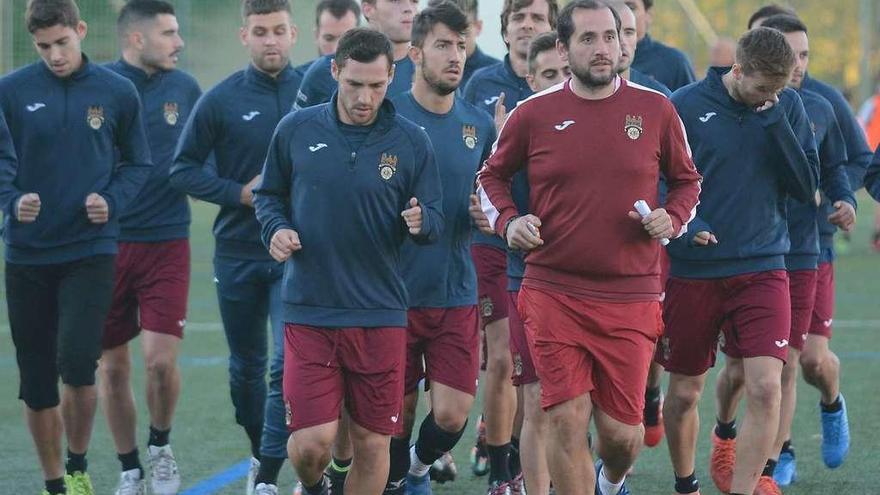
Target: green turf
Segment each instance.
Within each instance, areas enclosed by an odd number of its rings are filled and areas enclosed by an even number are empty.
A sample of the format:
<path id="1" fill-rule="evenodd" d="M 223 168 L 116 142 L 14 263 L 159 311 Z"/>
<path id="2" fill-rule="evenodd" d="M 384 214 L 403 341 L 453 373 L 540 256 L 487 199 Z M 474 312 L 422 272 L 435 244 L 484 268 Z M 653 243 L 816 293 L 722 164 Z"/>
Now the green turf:
<path id="1" fill-rule="evenodd" d="M 844 466 L 834 472 L 823 467 L 819 455 L 818 394 L 802 382 L 799 389 L 799 408 L 794 429 L 794 443 L 798 452 L 800 481 L 785 493 L 801 495 L 826 495 L 832 493 L 880 493 L 880 465 L 873 450 L 880 442 L 880 397 L 876 380 L 880 375 L 880 348 L 878 344 L 876 323 L 851 324 L 855 320 L 880 320 L 876 297 L 880 292 L 880 256 L 869 249 L 868 240 L 871 228 L 871 203 L 863 196 L 859 230 L 854 236 L 850 253 L 837 262 L 838 303 L 835 321 L 839 322 L 833 345 L 843 364 L 843 390 L 847 397 L 853 440 L 850 456 Z M 212 279 L 211 260 L 213 245 L 210 229 L 215 207 L 203 203 L 194 203 L 192 288 L 190 294 L 189 329 L 182 348 L 184 386 L 171 439 L 187 487 L 245 458 L 248 452 L 244 435 L 235 423 L 227 386 L 226 345 L 218 324 L 219 319 Z M 0 368 L 4 379 L 0 383 L 0 494 L 38 493 L 41 488 L 41 475 L 32 444 L 22 417 L 22 405 L 17 399 L 18 375 L 6 319 L 6 307 L 0 308 Z M 672 492 L 671 470 L 665 443 L 657 448 L 644 451 L 629 482 L 630 489 L 637 494 L 668 494 Z M 111 494 L 118 475 L 118 465 L 104 419 L 99 413 L 89 454 L 90 470 L 98 495 Z M 485 492 L 485 478 L 476 479 L 469 472 L 467 453 L 473 441 L 473 428 L 469 428 L 455 453 L 461 475 L 455 483 L 434 487 L 437 494 L 480 494 Z M 703 478 L 705 495 L 716 493 L 707 476 L 709 428 L 713 417 L 712 383 L 711 379 L 700 408 L 704 421 L 700 437 L 698 472 Z M 139 351 L 135 345 L 136 375 L 134 385 L 140 413 L 138 437 L 142 446 L 146 440 L 145 406 L 142 397 L 143 371 Z M 281 481 L 284 494 L 289 494 L 293 484 L 291 469 L 285 466 Z M 218 493 L 238 494 L 243 493 L 243 483 L 239 482 Z"/>

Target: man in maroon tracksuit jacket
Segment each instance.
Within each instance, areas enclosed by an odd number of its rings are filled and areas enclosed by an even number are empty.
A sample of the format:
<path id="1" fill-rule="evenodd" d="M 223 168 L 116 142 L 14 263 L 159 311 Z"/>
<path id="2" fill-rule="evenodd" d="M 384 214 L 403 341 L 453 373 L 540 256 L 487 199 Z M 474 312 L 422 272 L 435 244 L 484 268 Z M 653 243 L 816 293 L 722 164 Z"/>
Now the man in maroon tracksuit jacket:
<path id="1" fill-rule="evenodd" d="M 693 164 L 681 121 L 670 102 L 658 92 L 629 84 L 617 76 L 619 18 L 606 4 L 592 0 L 575 0 L 562 11 L 557 25 L 562 52 L 569 60 L 573 78 L 523 101 L 510 115 L 480 176 L 482 203 L 490 223 L 511 247 L 527 251 L 526 269 L 518 302 L 542 387 L 542 405 L 551 416 L 548 459 L 555 488 L 560 495 L 593 493 L 586 438 L 589 415 L 594 415 L 599 437 L 599 454 L 605 466 L 599 470 L 596 494 L 613 495 L 629 493 L 623 484 L 625 474 L 634 461 L 643 438 L 642 415 L 646 377 L 655 342 L 662 329 L 659 272 L 660 239 L 681 236 L 694 213 L 700 189 L 700 177 Z M 530 215 L 518 216 L 510 194 L 510 178 L 527 163 Z M 640 220 L 632 205 L 641 198 L 656 206 L 658 178 L 662 172 L 668 186 L 667 204 Z"/>

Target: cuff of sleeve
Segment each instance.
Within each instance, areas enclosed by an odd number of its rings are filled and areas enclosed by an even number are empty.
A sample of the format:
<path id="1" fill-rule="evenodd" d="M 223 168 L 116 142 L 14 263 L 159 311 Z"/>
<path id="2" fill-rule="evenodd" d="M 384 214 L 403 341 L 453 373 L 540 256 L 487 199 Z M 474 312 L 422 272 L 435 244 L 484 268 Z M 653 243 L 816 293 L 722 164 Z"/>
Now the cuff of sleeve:
<path id="1" fill-rule="evenodd" d="M 508 225 L 508 222 L 516 216 L 517 216 L 517 212 L 513 211 L 507 211 L 500 213 L 495 224 L 495 231 L 502 239 L 506 240 L 505 231 Z"/>
<path id="2" fill-rule="evenodd" d="M 233 206 L 241 204 L 241 192 L 244 186 L 233 181 L 230 181 L 227 187 L 226 192 L 226 196 L 225 200 L 227 205 Z"/>

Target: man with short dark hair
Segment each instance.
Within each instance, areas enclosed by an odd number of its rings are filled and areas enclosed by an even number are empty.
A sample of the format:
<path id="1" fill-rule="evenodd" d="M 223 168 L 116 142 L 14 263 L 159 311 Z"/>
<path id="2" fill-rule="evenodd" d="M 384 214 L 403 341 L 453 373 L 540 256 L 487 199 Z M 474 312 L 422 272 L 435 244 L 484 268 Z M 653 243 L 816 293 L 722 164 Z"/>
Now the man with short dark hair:
<path id="1" fill-rule="evenodd" d="M 130 81 L 90 61 L 80 48 L 88 30 L 73 0 L 32 0 L 27 3 L 26 24 L 41 60 L 0 78 L 0 113 L 5 115 L 18 163 L 7 158 L 0 178 L 0 197 L 4 198 L 6 301 L 20 375 L 19 398 L 25 402 L 25 414 L 46 482 L 45 494 L 73 493 L 90 495 L 94 492 L 87 471 L 86 453 L 89 445 L 97 402 L 95 373 L 100 355 L 102 331 L 112 298 L 114 257 L 117 252 L 119 220 L 151 173 L 151 161 L 138 94 Z M 62 465 L 62 431 L 67 437 L 67 463 Z M 59 376 L 63 384 L 61 398 L 58 389 Z"/>
<path id="2" fill-rule="evenodd" d="M 134 83 L 139 92 L 155 167 L 136 200 L 120 217 L 119 253 L 116 258 L 113 302 L 105 324 L 100 371 L 104 410 L 122 468 L 116 495 L 138 494 L 144 491 L 144 471 L 139 459 L 136 440 L 136 409 L 131 384 L 131 361 L 128 342 L 141 332 L 146 372 L 146 390 L 150 421 L 148 447 L 151 491 L 157 495 L 176 494 L 180 485 L 180 478 L 169 440 L 172 420 L 180 389 L 180 376 L 177 364 L 177 354 L 186 319 L 190 264 L 189 233 L 190 213 L 186 195 L 170 187 L 168 175 L 175 147 L 185 122 L 202 92 L 193 77 L 175 68 L 183 46 L 173 6 L 164 0 L 130 0 L 122 9 L 117 20 L 117 31 L 121 46 L 121 59 L 106 66 Z"/>
<path id="3" fill-rule="evenodd" d="M 548 493 L 550 486 L 550 477 L 546 457 L 548 417 L 541 407 L 541 388 L 535 368 L 533 357 L 528 345 L 525 328 L 517 309 L 517 301 L 525 269 L 523 253 L 512 249 L 507 249 L 507 288 L 509 313 L 510 347 L 513 365 L 512 383 L 517 389 L 518 409 L 521 403 L 522 410 L 517 412 L 517 418 L 521 418 L 519 431 L 514 424 L 514 433 L 520 440 L 519 459 L 522 471 L 520 477 L 511 483 L 512 488 L 519 488 L 518 484 L 524 485 L 526 493 Z M 535 93 L 547 90 L 571 77 L 569 63 L 561 57 L 557 49 L 557 33 L 553 31 L 536 36 L 529 46 L 527 83 Z M 521 171 L 514 175 L 511 184 L 511 194 L 520 214 L 528 214 L 528 186 L 525 172 Z"/>
<path id="4" fill-rule="evenodd" d="M 414 66 L 408 55 L 413 18 L 418 11 L 418 0 L 362 0 L 362 10 L 369 27 L 385 35 L 391 40 L 394 51 L 394 77 L 390 83 L 388 90 L 389 97 L 408 91 L 412 84 Z M 331 73 L 332 55 L 326 55 L 315 60 L 305 74 L 295 102 L 294 110 L 328 102 L 338 86 Z"/>
<path id="5" fill-rule="evenodd" d="M 590 493 L 590 485 L 601 495 L 629 494 L 624 480 L 639 451 L 643 434 L 641 423 L 646 376 L 661 326 L 659 268 L 660 239 L 683 236 L 698 201 L 700 177 L 691 160 L 682 124 L 670 101 L 660 93 L 629 83 L 618 76 L 620 19 L 608 4 L 593 0 L 576 0 L 562 9 L 557 26 L 560 54 L 570 62 L 572 78 L 523 101 L 509 114 L 493 153 L 479 175 L 484 211 L 495 230 L 511 247 L 526 251 L 526 267 L 518 301 L 542 390 L 542 405 L 549 416 L 548 463 L 555 490 L 562 495 Z M 510 192 L 510 178 L 525 166 L 529 188 L 528 214 L 520 215 Z M 665 207 L 652 210 L 643 217 L 633 209 L 636 201 L 658 204 L 658 183 L 661 172 L 669 185 Z M 595 474 L 590 467 L 590 455 L 585 441 L 591 416 L 597 425 L 599 462 Z M 590 263 L 583 263 L 583 253 L 590 253 Z"/>
<path id="6" fill-rule="evenodd" d="M 770 4 L 763 6 L 754 12 L 750 17 L 747 23 L 747 28 L 750 30 L 754 28 L 762 26 L 764 20 L 772 16 L 779 15 L 788 15 L 795 16 L 797 15 L 795 10 L 789 7 L 776 4 Z"/>
<path id="7" fill-rule="evenodd" d="M 804 366 L 805 380 L 811 384 L 815 384 L 821 393 L 820 417 L 823 430 L 822 459 L 832 469 L 841 465 L 849 449 L 849 434 L 845 403 L 840 388 L 836 356 L 828 348 L 828 337 L 811 333 L 813 314 L 823 314 L 823 322 L 831 319 L 826 301 L 816 298 L 827 293 L 828 263 L 819 263 L 821 253 L 817 220 L 824 220 L 834 227 L 849 231 L 854 227 L 856 200 L 846 174 L 847 157 L 844 141 L 830 103 L 818 94 L 802 88 L 809 59 L 809 43 L 806 25 L 793 15 L 779 14 L 764 19 L 760 25 L 781 31 L 794 51 L 797 61 L 788 86 L 798 92 L 802 99 L 817 141 L 821 174 L 820 183 L 822 201 L 830 203 L 834 209 L 834 214 L 827 215 L 816 200 L 804 203 L 789 199 L 787 207 L 788 225 L 791 246 L 785 260 L 791 296 L 791 327 L 788 339 L 788 357 L 783 369 L 780 423 L 774 446 L 762 476 L 771 478 L 781 486 L 790 485 L 797 476 L 794 452 L 791 442 L 791 431 L 795 410 L 799 361 L 805 364 L 815 359 L 816 349 L 826 348 L 827 355 L 820 355 L 821 360 L 830 364 L 827 374 L 816 374 L 813 367 Z M 743 363 L 735 344 L 723 348 L 728 357 L 716 381 L 717 415 L 719 423 L 734 423 L 744 380 Z M 733 453 L 734 443 L 722 444 Z M 824 280 L 820 291 L 818 283 L 820 277 Z M 767 478 L 763 484 L 772 485 Z"/>
<path id="8" fill-rule="evenodd" d="M 314 34 L 319 57 L 335 53 L 338 42 L 342 35 L 349 30 L 360 25 L 360 18 L 361 12 L 360 7 L 355 0 L 321 0 L 316 7 Z M 295 67 L 295 71 L 303 78 L 308 69 L 316 59 L 314 59 Z"/>
<path id="9" fill-rule="evenodd" d="M 435 243 L 443 231 L 442 194 L 432 147 L 423 129 L 398 115 L 384 96 L 394 72 L 392 42 L 376 30 L 355 28 L 344 35 L 330 67 L 339 87 L 331 102 L 293 112 L 279 123 L 265 162 L 263 180 L 256 192 L 257 215 L 262 225 L 262 238 L 275 260 L 285 263 L 284 291 L 285 351 L 284 394 L 291 437 L 287 448 L 306 495 L 327 495 L 330 489 L 323 471 L 329 462 L 343 404 L 349 415 L 354 457 L 344 485 L 347 495 L 379 495 L 388 481 L 390 436 L 401 431 L 408 298 L 400 261 L 401 248 L 408 239 L 418 243 Z M 333 209 L 345 203 L 345 215 L 333 215 Z"/>
<path id="10" fill-rule="evenodd" d="M 490 484 L 508 482 L 516 475 L 510 472 L 509 459 L 517 457 L 519 439 L 512 435 L 516 410 L 516 394 L 510 378 L 513 374 L 513 363 L 510 354 L 505 242 L 497 237 L 484 234 L 474 229 L 471 249 L 478 277 L 478 302 L 481 328 L 484 332 L 486 371 L 482 381 L 485 435 L 480 435 L 471 455 L 475 474 L 488 459 Z M 501 34 L 509 51 L 503 62 L 483 68 L 474 73 L 463 92 L 464 99 L 495 117 L 496 130 L 501 128 L 505 114 L 533 93 L 527 82 L 529 44 L 536 36 L 554 29 L 559 8 L 556 0 L 505 0 L 501 14 Z"/>
<path id="11" fill-rule="evenodd" d="M 241 41 L 251 54 L 248 67 L 233 74 L 206 93 L 199 101 L 189 119 L 178 144 L 171 173 L 171 184 L 194 197 L 220 205 L 214 228 L 215 241 L 214 276 L 222 322 L 230 350 L 229 367 L 230 390 L 237 423 L 246 431 L 250 444 L 251 457 L 246 493 L 271 493 L 276 487 L 278 473 L 284 463 L 288 433 L 284 424 L 285 413 L 282 395 L 284 348 L 281 293 L 283 267 L 268 254 L 259 240 L 259 224 L 254 214 L 252 189 L 260 182 L 260 172 L 269 142 L 277 124 L 289 112 L 300 82 L 289 61 L 289 52 L 296 39 L 296 27 L 292 24 L 289 0 L 245 0 L 242 5 Z M 272 329 L 272 354 L 267 347 L 266 330 L 267 320 Z M 207 164 L 212 153 L 216 162 L 216 173 Z M 268 391 L 266 381 L 267 363 L 269 370 Z"/>
<path id="12" fill-rule="evenodd" d="M 648 32 L 651 26 L 654 0 L 625 0 L 626 5 L 631 8 L 637 19 L 638 48 L 632 61 L 632 67 L 663 84 L 672 92 L 696 80 L 693 68 L 686 55 L 681 51 L 653 39 Z"/>
<path id="13" fill-rule="evenodd" d="M 412 90 L 391 99 L 399 114 L 425 129 L 434 146 L 443 192 L 443 212 L 447 227 L 436 244 L 422 247 L 408 240 L 401 250 L 402 271 L 409 298 L 406 369 L 404 382 L 403 433 L 392 439 L 389 485 L 385 493 L 430 494 L 429 468 L 444 454 L 452 450 L 462 436 L 477 389 L 479 353 L 476 275 L 470 255 L 471 222 L 469 212 L 474 176 L 495 142 L 494 122 L 486 113 L 456 96 L 466 61 L 466 35 L 469 25 L 467 16 L 452 2 L 440 2 L 420 12 L 414 19 L 410 55 L 416 67 Z M 428 383 L 431 411 L 421 424 L 417 440 L 411 450 L 409 443 L 415 419 L 419 383 L 423 379 Z"/>
<path id="14" fill-rule="evenodd" d="M 481 68 L 499 63 L 500 60 L 483 52 L 477 44 L 477 39 L 481 34 L 483 27 L 483 22 L 479 15 L 479 5 L 478 0 L 431 0 L 428 4 L 429 7 L 445 1 L 450 1 L 459 7 L 466 15 L 468 20 L 469 26 L 466 37 L 467 51 L 467 56 L 461 81 L 458 87 L 463 89 L 467 84 L 474 73 Z"/>
<path id="15" fill-rule="evenodd" d="M 788 197 L 803 202 L 814 201 L 819 176 L 816 146 L 811 126 L 798 93 L 785 87 L 795 66 L 795 55 L 784 36 L 776 30 L 759 28 L 743 35 L 738 42 L 736 62 L 732 68 L 713 67 L 705 80 L 673 93 L 672 100 L 682 117 L 703 183 L 704 192 L 688 235 L 669 244 L 671 268 L 664 304 L 665 331 L 656 358 L 671 375 L 663 410 L 664 423 L 675 477 L 675 492 L 681 494 L 699 493 L 699 483 L 695 474 L 695 455 L 698 420 L 697 406 L 709 368 L 714 364 L 717 344 L 721 337 L 725 346 L 736 346 L 743 360 L 747 408 L 734 459 L 712 461 L 710 472 L 721 492 L 741 495 L 773 493 L 766 480 L 758 482 L 771 450 L 779 423 L 782 368 L 787 355 L 791 321 L 791 303 L 785 261 L 790 245 L 785 204 Z M 719 425 L 711 437 L 715 445 L 732 441 L 732 425 Z"/>

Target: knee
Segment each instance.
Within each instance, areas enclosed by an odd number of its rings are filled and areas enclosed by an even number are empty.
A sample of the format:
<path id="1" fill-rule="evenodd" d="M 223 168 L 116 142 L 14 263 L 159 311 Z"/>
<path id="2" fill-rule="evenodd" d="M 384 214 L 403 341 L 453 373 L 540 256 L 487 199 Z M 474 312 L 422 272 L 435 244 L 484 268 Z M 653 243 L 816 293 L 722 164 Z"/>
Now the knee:
<path id="1" fill-rule="evenodd" d="M 61 378 L 63 384 L 75 387 L 86 386 L 91 386 L 95 384 L 95 374 L 98 364 L 97 356 L 92 356 L 85 353 L 80 354 L 79 353 L 72 355 L 60 356 L 58 360 L 58 367 Z"/>
<path id="2" fill-rule="evenodd" d="M 314 465 L 321 464 L 329 457 L 332 440 L 328 441 L 325 439 L 314 437 L 297 437 L 294 435 L 288 438 L 288 454 L 291 459 L 296 458 L 301 464 Z"/>
<path id="3" fill-rule="evenodd" d="M 497 349 L 501 346 L 496 345 L 494 351 L 491 344 L 487 359 L 487 370 L 491 370 L 503 376 L 511 376 L 513 367 L 512 358 L 508 348 Z"/>
<path id="4" fill-rule="evenodd" d="M 131 368 L 130 362 L 118 360 L 109 360 L 103 357 L 100 363 L 99 368 L 102 384 L 102 388 L 111 392 L 117 390 L 121 387 L 128 387 L 130 382 Z"/>
<path id="5" fill-rule="evenodd" d="M 640 425 L 635 426 L 621 427 L 615 428 L 609 431 L 603 431 L 599 433 L 599 444 L 604 452 L 610 451 L 619 454 L 633 455 L 637 453 L 643 440 L 643 431 Z"/>
<path id="6" fill-rule="evenodd" d="M 746 391 L 751 404 L 768 409 L 778 409 L 781 399 L 781 376 L 761 376 L 752 380 L 746 384 Z"/>
<path id="7" fill-rule="evenodd" d="M 824 366 L 825 362 L 824 356 L 822 354 L 815 352 L 805 352 L 800 355 L 799 363 L 805 375 L 809 377 L 814 377 L 820 374 L 821 371 Z"/>
<path id="8" fill-rule="evenodd" d="M 160 355 L 158 356 L 148 356 L 146 360 L 146 369 L 149 376 L 159 380 L 166 380 L 176 369 L 176 364 L 175 360 L 172 356 Z"/>
<path id="9" fill-rule="evenodd" d="M 732 363 L 725 366 L 722 374 L 720 374 L 719 379 L 726 382 L 727 387 L 732 388 L 740 388 L 744 383 L 745 377 L 743 365 L 741 360 L 736 360 Z"/>
<path id="10" fill-rule="evenodd" d="M 667 393 L 664 404 L 664 416 L 668 418 L 676 417 L 696 408 L 700 400 L 702 393 L 701 388 L 692 384 L 682 385 L 683 386 L 670 387 Z"/>
<path id="11" fill-rule="evenodd" d="M 466 412 L 463 414 L 458 411 L 447 408 L 434 410 L 434 420 L 438 427 L 448 432 L 457 433 L 465 427 L 467 420 L 467 416 Z"/>
<path id="12" fill-rule="evenodd" d="M 577 409 L 563 405 L 550 409 L 547 414 L 548 425 L 555 431 L 564 438 L 570 438 L 576 435 L 579 429 L 583 428 L 583 424 L 587 419 L 586 413 L 579 414 Z M 582 439 L 578 438 L 578 442 Z"/>
<path id="13" fill-rule="evenodd" d="M 352 436 L 352 442 L 355 455 L 358 459 L 358 463 L 362 465 L 365 463 L 380 466 L 384 463 L 389 463 L 390 437 L 377 433 L 370 432 L 368 433 L 363 432 Z"/>
<path id="14" fill-rule="evenodd" d="M 783 387 L 789 387 L 796 383 L 798 372 L 798 366 L 797 357 L 790 352 L 789 358 L 784 367 L 782 373 L 782 383 Z"/>

